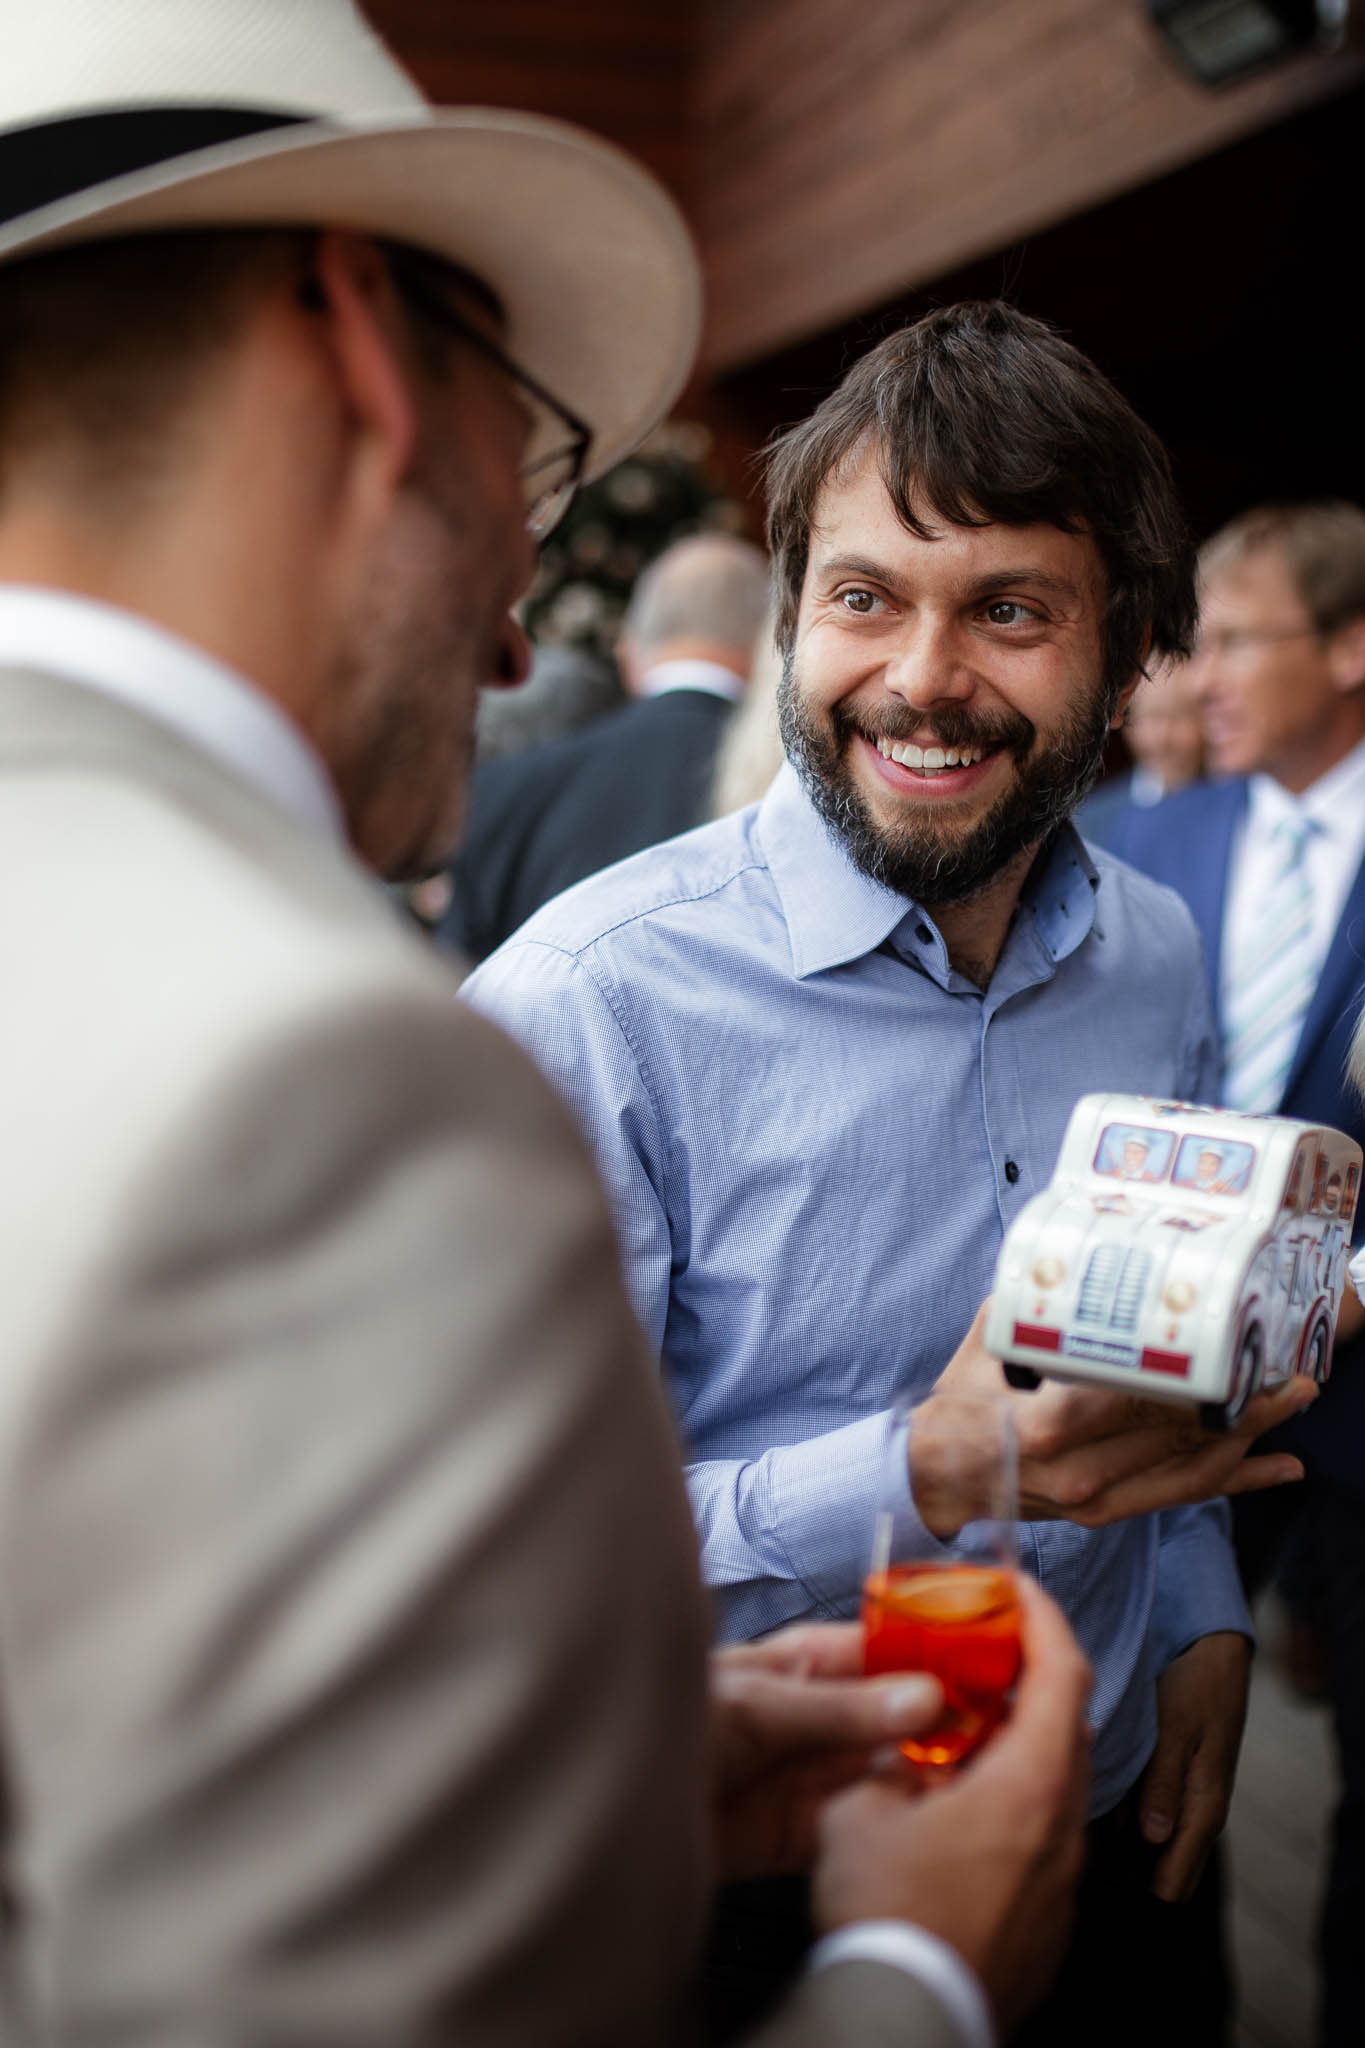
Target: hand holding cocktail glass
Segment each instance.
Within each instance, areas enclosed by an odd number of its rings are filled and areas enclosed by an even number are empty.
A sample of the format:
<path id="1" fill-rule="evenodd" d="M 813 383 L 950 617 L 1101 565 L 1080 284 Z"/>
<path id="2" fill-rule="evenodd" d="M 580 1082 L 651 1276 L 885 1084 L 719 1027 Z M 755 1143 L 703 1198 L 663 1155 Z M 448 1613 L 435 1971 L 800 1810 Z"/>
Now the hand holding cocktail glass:
<path id="1" fill-rule="evenodd" d="M 905 1756 L 933 1776 L 950 1772 L 988 1738 L 1004 1719 L 1021 1662 L 1017 1547 L 1017 1457 L 1012 1416 L 1006 1399 L 928 1403 L 898 1411 L 891 1437 L 863 1605 L 866 1671 L 871 1675 L 900 1670 L 930 1671 L 944 1689 L 944 1710 L 932 1727 L 900 1745 Z"/>

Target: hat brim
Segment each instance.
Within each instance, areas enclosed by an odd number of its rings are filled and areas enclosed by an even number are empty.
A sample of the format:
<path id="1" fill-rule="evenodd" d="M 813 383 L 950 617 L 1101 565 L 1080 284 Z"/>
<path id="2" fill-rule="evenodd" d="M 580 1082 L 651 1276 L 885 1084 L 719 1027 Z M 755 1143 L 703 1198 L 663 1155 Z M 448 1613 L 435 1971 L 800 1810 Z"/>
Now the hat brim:
<path id="1" fill-rule="evenodd" d="M 507 315 L 509 352 L 592 427 L 591 476 L 627 454 L 665 413 L 691 370 L 699 336 L 702 298 L 696 256 L 680 214 L 659 186 L 623 153 L 565 123 L 496 109 L 460 108 L 373 127 L 291 126 L 167 161 L 94 187 L 11 221 L 0 232 L 0 262 L 47 247 L 150 231 L 247 225 L 336 225 L 428 248 L 477 274 L 498 294 Z"/>

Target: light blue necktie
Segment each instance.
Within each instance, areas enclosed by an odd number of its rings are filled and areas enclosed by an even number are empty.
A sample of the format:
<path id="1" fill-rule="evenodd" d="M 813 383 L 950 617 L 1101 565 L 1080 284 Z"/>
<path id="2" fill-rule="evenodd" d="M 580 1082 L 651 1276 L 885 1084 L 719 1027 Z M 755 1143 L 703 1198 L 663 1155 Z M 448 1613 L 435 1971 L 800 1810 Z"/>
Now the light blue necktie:
<path id="1" fill-rule="evenodd" d="M 1313 931 L 1311 892 L 1305 859 L 1306 844 L 1317 827 L 1312 820 L 1286 816 L 1275 826 L 1271 836 L 1278 855 L 1275 872 L 1255 919 L 1228 957 L 1223 1018 L 1224 1081 L 1222 1098 L 1228 1107 L 1255 1112 L 1274 1112 L 1279 1106 L 1306 1012 L 1316 986 L 1320 967 Z"/>

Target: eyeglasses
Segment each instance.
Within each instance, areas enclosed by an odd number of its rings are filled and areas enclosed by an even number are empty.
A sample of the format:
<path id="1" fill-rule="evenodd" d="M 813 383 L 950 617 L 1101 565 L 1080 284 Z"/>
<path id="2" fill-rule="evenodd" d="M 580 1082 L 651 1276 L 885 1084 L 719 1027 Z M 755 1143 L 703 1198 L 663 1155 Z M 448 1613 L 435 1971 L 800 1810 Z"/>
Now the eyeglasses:
<path id="1" fill-rule="evenodd" d="M 441 330 L 464 343 L 497 368 L 529 403 L 534 422 L 530 438 L 532 453 L 521 472 L 525 488 L 527 529 L 537 541 L 543 540 L 564 517 L 580 485 L 592 445 L 592 429 L 526 371 L 451 303 L 431 274 L 445 267 L 436 259 L 389 244 L 386 256 L 395 287 L 410 306 Z"/>
<path id="2" fill-rule="evenodd" d="M 1194 651 L 1195 659 L 1211 655 L 1237 657 L 1256 645 L 1290 641 L 1300 638 L 1319 638 L 1318 629 L 1310 626 L 1301 628 L 1269 629 L 1239 628 L 1235 627 L 1216 629 L 1199 635 Z"/>

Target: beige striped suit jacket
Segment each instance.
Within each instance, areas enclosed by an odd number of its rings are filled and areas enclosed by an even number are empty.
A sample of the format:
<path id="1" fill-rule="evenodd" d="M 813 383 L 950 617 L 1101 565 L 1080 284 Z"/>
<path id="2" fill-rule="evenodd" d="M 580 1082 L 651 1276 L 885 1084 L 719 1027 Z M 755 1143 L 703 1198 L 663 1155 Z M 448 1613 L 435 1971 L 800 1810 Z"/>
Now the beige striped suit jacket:
<path id="1" fill-rule="evenodd" d="M 469 1010 L 357 865 L 177 736 L 73 683 L 0 672 L 0 1854 L 10 2040 L 77 2048 L 438 2048 L 647 2048 L 676 2039 L 705 1894 L 703 1606 L 672 1435 L 619 1284 L 603 1200 L 567 1117 L 521 1055 Z M 897 1972 L 856 1964 L 802 1989 L 771 2045 L 952 2043 L 938 2008 Z"/>

